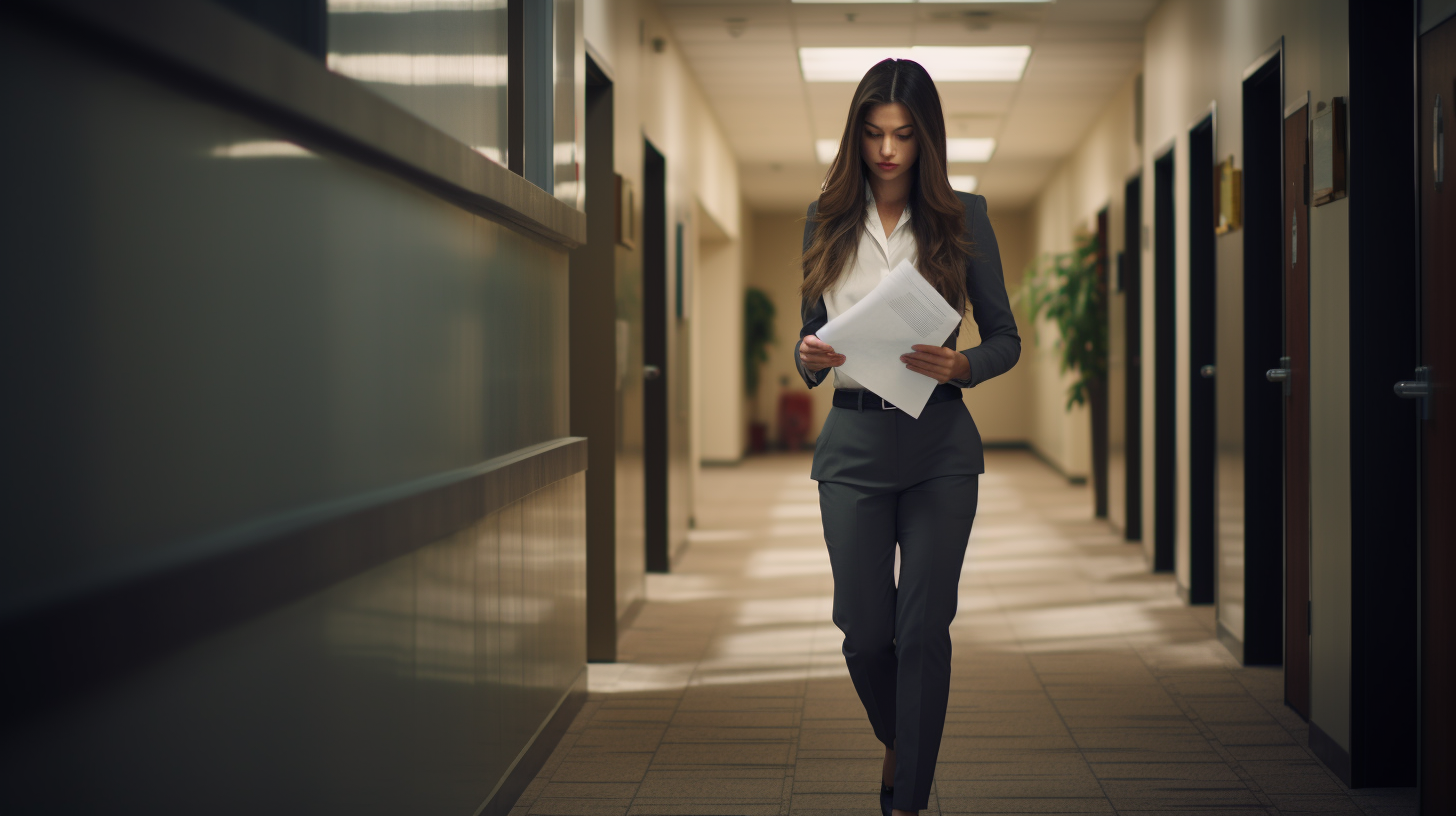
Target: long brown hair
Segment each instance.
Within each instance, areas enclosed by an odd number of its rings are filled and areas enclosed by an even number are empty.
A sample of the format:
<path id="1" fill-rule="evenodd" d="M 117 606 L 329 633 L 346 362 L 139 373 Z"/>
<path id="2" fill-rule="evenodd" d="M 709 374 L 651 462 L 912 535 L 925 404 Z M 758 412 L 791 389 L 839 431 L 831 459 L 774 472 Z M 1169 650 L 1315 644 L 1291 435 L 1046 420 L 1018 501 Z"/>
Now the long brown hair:
<path id="1" fill-rule="evenodd" d="M 919 151 L 908 204 L 917 248 L 919 271 L 953 307 L 963 311 L 966 305 L 965 267 L 971 249 L 964 237 L 964 206 L 949 185 L 946 158 L 946 132 L 940 96 L 929 74 L 919 63 L 909 60 L 886 59 L 873 66 L 862 79 L 855 92 L 836 157 L 827 174 L 814 219 L 814 237 L 801 262 L 804 275 L 800 293 L 812 303 L 833 287 L 855 256 L 866 207 L 865 174 L 860 133 L 871 110 L 879 104 L 903 103 L 910 114 Z"/>

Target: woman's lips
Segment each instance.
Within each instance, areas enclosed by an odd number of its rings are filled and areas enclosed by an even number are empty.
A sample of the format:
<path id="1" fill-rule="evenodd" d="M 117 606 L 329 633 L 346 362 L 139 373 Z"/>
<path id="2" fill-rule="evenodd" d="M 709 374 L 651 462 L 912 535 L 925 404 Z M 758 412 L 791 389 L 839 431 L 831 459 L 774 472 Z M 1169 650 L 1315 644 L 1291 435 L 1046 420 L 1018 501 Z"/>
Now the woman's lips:
<path id="1" fill-rule="evenodd" d="M 884 170 L 892 170 L 899 165 L 895 163 L 878 163 L 878 167 Z"/>

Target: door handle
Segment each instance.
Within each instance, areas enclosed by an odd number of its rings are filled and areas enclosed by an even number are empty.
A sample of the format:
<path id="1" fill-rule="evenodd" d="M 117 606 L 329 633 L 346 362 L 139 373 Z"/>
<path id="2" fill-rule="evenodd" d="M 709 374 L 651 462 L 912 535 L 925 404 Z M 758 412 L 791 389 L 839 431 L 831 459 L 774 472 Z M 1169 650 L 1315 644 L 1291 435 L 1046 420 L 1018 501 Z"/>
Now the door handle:
<path id="1" fill-rule="evenodd" d="M 1200 375 L 1206 379 L 1212 379 L 1215 375 L 1215 365 L 1203 365 L 1200 370 Z"/>
<path id="2" fill-rule="evenodd" d="M 1430 381 L 1429 368 L 1424 365 L 1415 369 L 1414 374 L 1415 379 L 1396 382 L 1393 391 L 1399 398 L 1420 400 L 1420 407 L 1421 419 L 1428 420 L 1430 403 L 1433 389 Z"/>
<path id="3" fill-rule="evenodd" d="M 1280 367 L 1268 370 L 1266 373 L 1266 379 L 1270 382 L 1281 383 L 1284 396 L 1289 396 L 1292 392 L 1292 369 L 1289 367 L 1291 363 L 1291 358 L 1287 357 L 1280 357 Z"/>
<path id="4" fill-rule="evenodd" d="M 645 365 L 643 369 L 643 376 L 644 380 L 650 381 L 658 379 L 661 375 L 661 369 L 655 365 Z"/>

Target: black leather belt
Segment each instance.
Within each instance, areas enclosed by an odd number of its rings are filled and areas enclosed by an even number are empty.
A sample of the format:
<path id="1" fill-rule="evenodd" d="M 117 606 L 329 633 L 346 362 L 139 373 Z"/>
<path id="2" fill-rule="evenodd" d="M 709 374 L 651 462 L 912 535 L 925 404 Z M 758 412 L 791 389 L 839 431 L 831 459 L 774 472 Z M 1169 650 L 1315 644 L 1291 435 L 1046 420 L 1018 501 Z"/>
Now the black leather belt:
<path id="1" fill-rule="evenodd" d="M 897 406 L 889 403 L 876 394 L 866 389 L 835 389 L 833 396 L 833 407 L 860 410 L 896 410 Z M 962 389 L 948 384 L 938 384 L 928 399 L 927 405 L 954 400 L 963 400 Z"/>

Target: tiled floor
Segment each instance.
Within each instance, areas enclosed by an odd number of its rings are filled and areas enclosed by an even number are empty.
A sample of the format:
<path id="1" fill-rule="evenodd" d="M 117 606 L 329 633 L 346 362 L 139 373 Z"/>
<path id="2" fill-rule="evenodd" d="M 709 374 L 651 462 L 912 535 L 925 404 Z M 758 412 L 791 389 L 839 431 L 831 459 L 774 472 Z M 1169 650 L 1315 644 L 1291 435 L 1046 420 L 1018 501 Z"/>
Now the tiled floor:
<path id="1" fill-rule="evenodd" d="M 1280 671 L 1240 667 L 1214 637 L 1212 610 L 1181 604 L 1170 577 L 1149 575 L 1140 552 L 1091 516 L 1087 487 L 1073 487 L 1027 453 L 992 452 L 981 484 L 980 507 L 961 581 L 950 705 L 929 813 L 1242 814 L 1306 813 L 1415 814 L 1411 791 L 1347 791 L 1308 751 L 1305 725 L 1281 703 Z M 831 577 L 819 526 L 817 496 L 805 456 L 778 456 L 704 472 L 697 530 L 673 574 L 649 576 L 647 605 L 622 642 L 622 662 L 590 665 L 590 699 L 512 814 L 623 814 L 779 816 L 875 815 L 882 747 L 874 740 L 839 653 L 841 635 L 830 622 Z"/>

